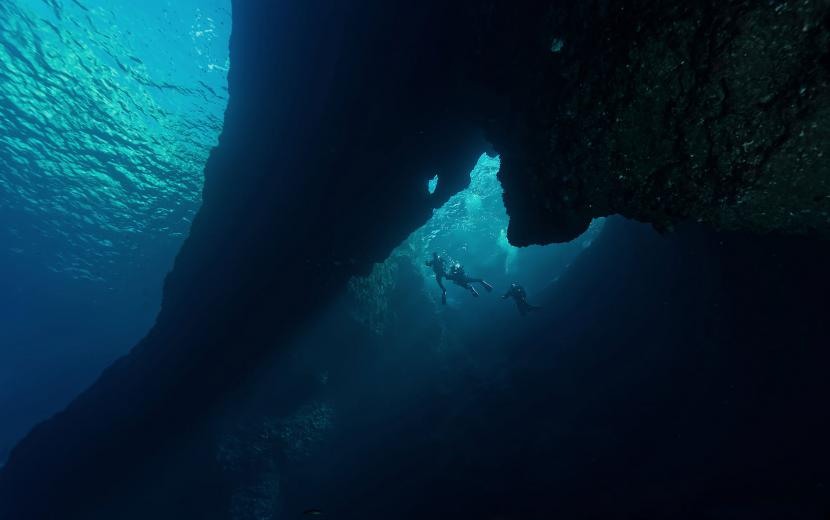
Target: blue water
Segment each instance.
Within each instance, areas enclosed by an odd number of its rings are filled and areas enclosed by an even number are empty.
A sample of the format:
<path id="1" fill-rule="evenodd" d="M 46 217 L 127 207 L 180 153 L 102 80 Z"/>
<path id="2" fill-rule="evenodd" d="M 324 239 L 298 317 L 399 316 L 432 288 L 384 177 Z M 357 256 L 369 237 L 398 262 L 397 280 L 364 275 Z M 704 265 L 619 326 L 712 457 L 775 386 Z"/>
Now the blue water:
<path id="1" fill-rule="evenodd" d="M 3 0 L 0 4 L 0 332 L 0 461 L 12 442 L 36 422 L 61 408 L 114 358 L 122 354 L 148 330 L 158 309 L 163 280 L 200 204 L 203 165 L 221 130 L 227 98 L 228 42 L 230 31 L 230 0 Z"/>

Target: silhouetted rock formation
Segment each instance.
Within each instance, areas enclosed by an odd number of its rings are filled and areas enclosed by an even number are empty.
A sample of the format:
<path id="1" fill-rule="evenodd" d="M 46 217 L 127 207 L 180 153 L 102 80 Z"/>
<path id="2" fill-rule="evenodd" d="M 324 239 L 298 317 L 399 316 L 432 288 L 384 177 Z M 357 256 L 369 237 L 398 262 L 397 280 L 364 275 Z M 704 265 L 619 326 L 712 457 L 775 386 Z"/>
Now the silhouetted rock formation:
<path id="1" fill-rule="evenodd" d="M 460 187 L 488 140 L 501 154 L 505 202 L 512 219 L 509 237 L 518 244 L 564 240 L 578 236 L 592 216 L 619 213 L 666 228 L 679 219 L 694 218 L 731 228 L 828 235 L 828 158 L 823 154 L 828 128 L 827 3 L 692 2 L 603 1 L 556 6 L 551 2 L 446 2 L 235 0 L 233 7 L 230 94 L 224 133 L 207 166 L 203 207 L 166 283 L 163 308 L 151 333 L 62 413 L 36 428 L 13 452 L 0 477 L 0 516 L 9 520 L 80 517 L 122 491 L 172 451 L 201 462 L 212 455 L 191 439 L 218 400 L 255 372 L 262 360 L 339 290 L 352 274 L 365 272 Z M 153 498 L 167 514 L 176 514 L 161 483 Z M 425 182 L 439 171 L 438 191 L 430 197 Z M 211 464 L 197 475 L 210 483 Z"/>
<path id="2" fill-rule="evenodd" d="M 830 7 L 827 2 L 677 1 L 608 0 L 595 2 L 548 2 L 551 7 L 526 24 L 527 36 L 517 42 L 513 53 L 494 59 L 494 68 L 510 71 L 503 88 L 510 93 L 514 115 L 489 125 L 488 135 L 502 156 L 502 179 L 511 226 L 509 236 L 515 243 L 542 243 L 573 238 L 594 216 L 618 214 L 653 224 L 661 231 L 689 218 L 725 229 L 830 236 L 830 158 L 827 145 L 830 119 Z M 488 48 L 484 55 L 499 56 Z"/>
<path id="3" fill-rule="evenodd" d="M 456 75 L 465 61 L 465 33 L 455 34 L 464 9 L 449 2 L 402 3 L 383 1 L 268 1 L 234 1 L 228 105 L 223 134 L 206 167 L 203 206 L 165 284 L 163 307 L 154 328 L 130 354 L 113 365 L 65 411 L 35 428 L 12 452 L 0 478 L 0 518 L 83 518 L 89 509 L 128 485 L 140 466 L 169 449 L 186 449 L 176 441 L 197 426 L 218 399 L 248 377 L 266 355 L 341 289 L 352 274 L 365 272 L 430 216 L 432 210 L 469 182 L 469 172 L 486 145 L 475 125 L 454 110 L 467 104 Z M 438 172 L 441 180 L 435 194 L 429 195 L 426 181 Z"/>

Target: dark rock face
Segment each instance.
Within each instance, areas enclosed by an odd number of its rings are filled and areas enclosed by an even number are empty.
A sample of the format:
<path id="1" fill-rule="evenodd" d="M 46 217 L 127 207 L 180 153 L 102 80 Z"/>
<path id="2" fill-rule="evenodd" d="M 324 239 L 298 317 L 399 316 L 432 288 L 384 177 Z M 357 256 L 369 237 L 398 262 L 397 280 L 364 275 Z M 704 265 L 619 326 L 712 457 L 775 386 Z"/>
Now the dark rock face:
<path id="1" fill-rule="evenodd" d="M 510 237 L 516 244 L 568 240 L 584 229 L 592 216 L 618 213 L 666 228 L 679 219 L 697 218 L 722 227 L 828 235 L 828 165 L 823 150 L 828 127 L 827 54 L 828 8 L 825 2 L 784 3 L 604 1 L 557 6 L 549 2 L 412 2 L 324 0 L 285 2 L 235 0 L 229 102 L 223 135 L 207 166 L 204 205 L 166 283 L 163 309 L 151 334 L 62 413 L 36 428 L 13 452 L 0 477 L 0 516 L 7 519 L 80 518 L 137 482 L 157 479 L 145 507 L 188 518 L 188 504 L 171 498 L 168 486 L 185 481 L 206 498 L 200 506 L 220 519 L 228 507 L 221 493 L 211 494 L 216 468 L 212 443 L 197 437 L 218 401 L 254 375 L 263 360 L 347 283 L 349 276 L 366 271 L 469 179 L 465 177 L 488 141 L 501 153 L 506 205 L 511 216 Z M 425 182 L 438 170 L 441 180 L 436 194 L 428 195 Z M 181 473 L 159 471 L 172 452 Z"/>
<path id="2" fill-rule="evenodd" d="M 504 126 L 491 132 L 496 147 L 503 155 L 501 178 L 506 190 L 505 200 L 511 219 L 510 239 L 521 244 L 571 239 L 594 216 L 618 213 L 666 229 L 683 220 L 694 219 L 722 228 L 830 237 L 830 162 L 827 144 L 830 115 L 830 8 L 826 2 L 688 2 L 613 1 L 571 2 L 548 10 L 543 34 L 537 33 L 536 49 L 547 43 L 547 55 L 523 53 L 515 102 L 521 115 L 512 136 L 501 136 Z"/>
<path id="3" fill-rule="evenodd" d="M 189 436 L 219 399 L 254 372 L 264 357 L 343 287 L 351 275 L 367 271 L 431 214 L 431 210 L 469 182 L 469 173 L 485 146 L 479 129 L 454 109 L 468 105 L 456 72 L 464 61 L 468 34 L 457 32 L 464 7 L 442 2 L 425 2 L 410 6 L 384 0 L 355 3 L 351 1 L 234 1 L 229 83 L 230 97 L 223 135 L 206 168 L 203 206 L 165 284 L 163 308 L 152 331 L 131 353 L 108 369 L 97 382 L 60 414 L 35 428 L 12 452 L 0 478 L 0 518 L 85 518 L 90 508 L 128 486 L 140 471 L 175 450 L 181 458 L 206 459 Z M 425 184 L 438 171 L 441 181 L 435 194 L 429 195 Z M 208 478 L 210 465 L 198 472 Z"/>

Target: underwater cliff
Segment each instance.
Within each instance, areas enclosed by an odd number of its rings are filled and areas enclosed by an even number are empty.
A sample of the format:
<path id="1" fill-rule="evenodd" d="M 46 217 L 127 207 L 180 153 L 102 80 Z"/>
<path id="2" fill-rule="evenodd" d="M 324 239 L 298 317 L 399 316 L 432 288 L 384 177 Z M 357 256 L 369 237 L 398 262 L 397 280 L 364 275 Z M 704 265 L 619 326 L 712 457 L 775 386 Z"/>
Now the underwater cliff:
<path id="1" fill-rule="evenodd" d="M 648 2 L 612 0 L 584 4 L 485 2 L 234 1 L 228 103 L 221 139 L 206 163 L 203 203 L 165 284 L 162 309 L 151 332 L 61 413 L 36 427 L 13 451 L 0 475 L 0 514 L 5 518 L 295 518 L 309 512 L 333 518 L 821 518 L 828 505 L 826 340 L 827 236 L 826 91 L 830 7 L 822 2 Z M 443 306 L 423 261 L 435 249 L 493 279 L 499 293 L 455 293 Z M 505 285 L 520 276 L 542 309 L 524 319 L 500 297 Z M 572 241 L 556 249 L 515 249 L 517 245 Z M 594 220 L 614 213 L 648 223 L 669 235 L 623 219 Z"/>

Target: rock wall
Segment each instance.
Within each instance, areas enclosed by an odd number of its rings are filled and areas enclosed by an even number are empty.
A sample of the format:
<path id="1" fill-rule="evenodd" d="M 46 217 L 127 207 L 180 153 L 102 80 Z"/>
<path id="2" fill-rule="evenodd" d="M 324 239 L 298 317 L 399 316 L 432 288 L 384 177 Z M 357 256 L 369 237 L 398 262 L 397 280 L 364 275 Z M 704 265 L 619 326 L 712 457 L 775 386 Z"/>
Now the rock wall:
<path id="1" fill-rule="evenodd" d="M 536 12 L 535 40 L 527 52 L 512 49 L 519 58 L 511 60 L 504 88 L 509 93 L 512 112 L 488 126 L 488 135 L 502 155 L 502 180 L 511 221 L 510 239 L 521 244 L 571 239 L 593 216 L 618 214 L 653 224 L 660 230 L 670 229 L 679 221 L 697 220 L 721 229 L 828 237 L 830 233 L 830 164 L 826 145 L 830 123 L 830 8 L 826 1 L 789 2 L 705 1 L 692 2 L 609 0 L 590 2 L 550 3 Z"/>

